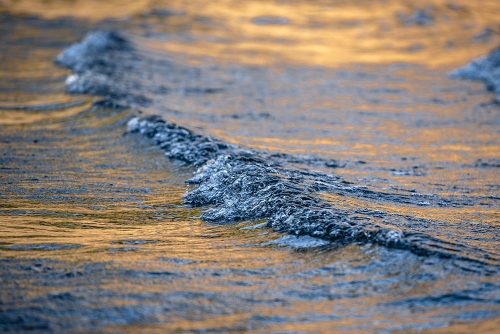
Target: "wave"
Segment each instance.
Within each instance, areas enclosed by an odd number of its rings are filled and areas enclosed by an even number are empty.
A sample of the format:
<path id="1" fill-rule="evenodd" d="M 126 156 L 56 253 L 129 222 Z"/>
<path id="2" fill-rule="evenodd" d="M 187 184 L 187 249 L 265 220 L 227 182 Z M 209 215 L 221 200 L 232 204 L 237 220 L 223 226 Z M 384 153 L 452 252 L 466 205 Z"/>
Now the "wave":
<path id="1" fill-rule="evenodd" d="M 484 265 L 495 271 L 500 264 L 500 256 L 493 252 L 473 246 L 459 240 L 434 236 L 425 226 L 440 226 L 438 221 L 366 208 L 351 210 L 340 205 L 330 195 L 394 203 L 403 203 L 417 207 L 423 206 L 452 207 L 461 205 L 460 200 L 432 195 L 413 194 L 407 195 L 370 190 L 364 187 L 354 185 L 335 175 L 292 166 L 290 162 L 308 165 L 332 163 L 325 159 L 274 153 L 251 148 L 244 148 L 208 135 L 201 134 L 156 115 L 132 118 L 128 123 L 128 132 L 138 132 L 152 139 L 165 151 L 168 158 L 179 160 L 200 168 L 188 182 L 196 186 L 183 197 L 186 205 L 204 208 L 200 219 L 214 223 L 224 223 L 265 219 L 269 228 L 294 235 L 305 235 L 341 244 L 358 243 L 371 243 L 393 248 L 408 250 L 423 257 L 432 255 Z M 124 33 L 99 31 L 88 35 L 84 40 L 69 47 L 56 58 L 56 63 L 71 69 L 73 73 L 66 82 L 69 92 L 106 96 L 107 104 L 138 107 L 151 105 L 151 98 L 138 93 L 137 85 L 150 85 L 150 89 L 158 89 L 156 82 L 129 82 L 124 74 L 131 71 L 142 71 L 140 64 L 148 61 Z M 180 68 L 165 60 L 164 66 L 176 71 L 183 71 L 188 67 Z M 213 94 L 205 87 L 197 87 L 202 94 Z"/>
<path id="2" fill-rule="evenodd" d="M 484 55 L 470 61 L 469 63 L 450 72 L 449 76 L 453 78 L 458 78 L 472 80 L 483 81 L 485 84 L 488 90 L 492 91 L 496 94 L 496 98 L 500 103 L 500 48 L 496 48 L 487 55 Z"/>

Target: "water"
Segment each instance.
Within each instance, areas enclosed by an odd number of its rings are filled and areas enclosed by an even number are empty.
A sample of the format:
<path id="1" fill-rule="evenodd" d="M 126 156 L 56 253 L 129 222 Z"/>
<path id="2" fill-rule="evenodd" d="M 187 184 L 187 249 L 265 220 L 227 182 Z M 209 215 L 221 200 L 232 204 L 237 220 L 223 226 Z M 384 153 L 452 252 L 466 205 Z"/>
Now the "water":
<path id="1" fill-rule="evenodd" d="M 458 10 L 437 2 L 426 10 L 433 15 L 434 24 L 421 26 L 408 20 L 415 9 L 402 3 L 375 4 L 368 15 L 360 3 L 338 3 L 338 10 L 323 3 L 261 3 L 233 6 L 219 1 L 201 13 L 195 6 L 181 2 L 169 4 L 138 2 L 117 6 L 111 3 L 98 9 L 79 2 L 49 4 L 40 12 L 26 0 L 10 4 L 1 24 L 0 219 L 0 280 L 0 323 L 3 331 L 66 332 L 172 332 L 176 331 L 257 332 L 493 332 L 499 326 L 500 290 L 498 283 L 499 230 L 498 187 L 499 106 L 481 84 L 448 79 L 446 72 L 493 47 L 497 37 L 490 36 L 490 42 L 472 43 L 471 38 L 486 25 L 494 25 L 495 4 L 465 4 Z M 421 233 L 413 244 L 439 253 L 414 252 L 369 242 L 330 242 L 323 239 L 279 233 L 267 226 L 267 217 L 234 222 L 207 223 L 209 207 L 193 208 L 185 207 L 182 195 L 198 186 L 185 184 L 197 168 L 179 160 L 168 160 L 153 140 L 127 130 L 127 120 L 145 114 L 159 114 L 204 136 L 213 136 L 279 164 L 278 177 L 286 177 L 288 171 L 313 169 L 334 175 L 325 191 L 307 193 L 348 220 L 399 228 L 405 233 Z M 115 68 L 106 72 L 113 81 L 107 103 L 92 103 L 104 97 L 65 94 L 65 80 L 71 73 L 51 61 L 69 44 L 83 38 L 89 30 L 112 28 L 126 32 L 134 51 L 114 54 Z M 288 153 L 296 158 L 270 157 L 267 152 Z M 226 202 L 215 204 L 215 210 L 229 209 Z M 420 49 L 401 50 L 419 42 Z M 73 13 L 77 19 L 60 18 Z"/>

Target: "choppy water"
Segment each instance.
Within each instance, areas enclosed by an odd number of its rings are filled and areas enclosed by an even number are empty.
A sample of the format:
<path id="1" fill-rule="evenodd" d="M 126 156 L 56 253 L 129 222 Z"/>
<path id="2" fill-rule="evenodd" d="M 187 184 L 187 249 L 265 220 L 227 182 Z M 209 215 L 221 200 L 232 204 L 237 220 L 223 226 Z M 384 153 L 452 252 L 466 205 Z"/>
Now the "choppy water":
<path id="1" fill-rule="evenodd" d="M 374 5 L 369 15 L 360 9 L 364 3 L 340 3 L 337 7 L 321 3 L 269 4 L 258 2 L 236 6 L 221 1 L 202 12 L 192 4 L 173 3 L 167 12 L 164 4 L 144 2 L 99 9 L 66 3 L 48 4 L 44 11 L 34 12 L 29 0 L 11 3 L 1 18 L 0 195 L 0 324 L 3 331 L 72 332 L 202 331 L 299 332 L 349 331 L 354 332 L 494 332 L 500 316 L 500 289 L 498 277 L 500 246 L 498 165 L 500 160 L 500 108 L 482 84 L 448 79 L 446 72 L 491 48 L 498 39 L 493 33 L 487 39 L 473 40 L 485 25 L 493 25 L 498 8 L 494 3 L 422 6 L 433 18 L 430 24 L 413 23 L 414 8 L 401 2 Z M 326 188 L 314 195 L 348 220 L 399 228 L 405 233 L 421 233 L 411 242 L 429 252 L 403 250 L 364 242 L 333 243 L 326 240 L 274 232 L 263 219 L 218 225 L 200 220 L 207 208 L 187 208 L 182 195 L 196 187 L 185 183 L 197 169 L 179 160 L 169 160 L 153 141 L 135 133 L 127 133 L 126 122 L 137 115 L 137 108 L 144 114 L 158 114 L 203 136 L 211 136 L 256 152 L 280 152 L 296 156 L 280 162 L 286 170 L 314 169 L 334 174 L 342 188 Z M 113 67 L 103 60 L 104 72 L 112 81 L 104 94 L 111 103 L 91 103 L 104 97 L 65 94 L 65 79 L 72 73 L 51 62 L 63 49 L 93 29 L 119 29 L 134 47 L 126 52 L 113 52 Z M 61 13 L 77 15 L 77 19 L 61 18 Z"/>

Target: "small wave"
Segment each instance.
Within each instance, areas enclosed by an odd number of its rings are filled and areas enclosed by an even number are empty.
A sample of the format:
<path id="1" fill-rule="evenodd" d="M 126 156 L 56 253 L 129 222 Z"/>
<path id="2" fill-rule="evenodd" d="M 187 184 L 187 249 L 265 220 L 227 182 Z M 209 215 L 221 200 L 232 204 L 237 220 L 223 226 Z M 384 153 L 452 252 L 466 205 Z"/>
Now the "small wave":
<path id="1" fill-rule="evenodd" d="M 214 139 L 195 134 L 191 131 L 180 127 L 157 116 L 151 116 L 144 118 L 133 118 L 128 123 L 128 132 L 137 132 L 155 140 L 157 144 L 165 150 L 168 157 L 181 160 L 196 165 L 202 165 L 188 182 L 198 186 L 184 196 L 184 203 L 193 207 L 210 207 L 202 212 L 201 219 L 213 223 L 227 223 L 250 220 L 267 219 L 267 226 L 279 232 L 284 232 L 298 236 L 308 236 L 342 244 L 355 243 L 371 243 L 393 248 L 408 250 L 418 255 L 427 256 L 434 255 L 444 258 L 450 258 L 471 261 L 491 265 L 498 265 L 500 261 L 496 255 L 461 243 L 448 241 L 408 228 L 403 229 L 378 222 L 370 217 L 391 219 L 390 215 L 378 210 L 363 210 L 355 212 L 336 207 L 329 201 L 323 199 L 320 193 L 325 192 L 349 194 L 361 197 L 384 199 L 395 202 L 419 205 L 423 198 L 430 201 L 441 203 L 445 200 L 435 196 L 414 196 L 380 193 L 360 187 L 346 186 L 338 176 L 310 170 L 295 170 L 282 167 L 284 161 L 280 161 L 280 156 L 266 156 L 257 151 L 243 149 L 235 145 L 230 145 Z M 410 217 L 410 221 L 417 217 Z"/>
<path id="2" fill-rule="evenodd" d="M 450 72 L 449 76 L 453 78 L 458 78 L 472 80 L 483 81 L 485 84 L 488 90 L 495 92 L 497 100 L 500 102 L 500 48 L 496 48 L 487 55 L 485 56 L 481 56 L 469 62 L 469 63 Z"/>
<path id="3" fill-rule="evenodd" d="M 459 241 L 449 241 L 414 226 L 424 221 L 417 217 L 398 216 L 377 210 L 348 210 L 324 198 L 323 194 L 328 193 L 358 198 L 419 206 L 453 207 L 464 204 L 457 200 L 431 195 L 414 194 L 408 195 L 388 193 L 350 185 L 335 175 L 303 169 L 288 167 L 288 162 L 312 164 L 324 160 L 280 154 L 272 154 L 266 151 L 244 148 L 206 135 L 202 135 L 157 116 L 132 118 L 128 123 L 128 132 L 138 132 L 155 140 L 169 158 L 182 161 L 186 164 L 201 167 L 188 182 L 197 186 L 184 196 L 185 204 L 194 207 L 210 207 L 203 210 L 201 219 L 215 223 L 267 220 L 267 227 L 296 236 L 307 236 L 341 244 L 357 243 L 382 245 L 387 247 L 408 250 L 418 255 L 427 256 L 433 255 L 497 266 L 500 262 L 499 256 Z M 132 94 L 133 89 L 121 80 L 117 66 L 128 68 L 126 64 L 117 65 L 114 54 L 123 52 L 121 61 L 126 62 L 128 58 L 136 60 L 142 56 L 134 52 L 134 46 L 125 36 L 115 32 L 98 32 L 89 35 L 81 42 L 69 47 L 57 57 L 57 62 L 72 69 L 75 77 L 67 82 L 69 91 L 103 95 L 114 105 L 126 104 L 141 105 L 146 100 Z M 439 226 L 438 222 L 427 220 L 424 223 Z"/>

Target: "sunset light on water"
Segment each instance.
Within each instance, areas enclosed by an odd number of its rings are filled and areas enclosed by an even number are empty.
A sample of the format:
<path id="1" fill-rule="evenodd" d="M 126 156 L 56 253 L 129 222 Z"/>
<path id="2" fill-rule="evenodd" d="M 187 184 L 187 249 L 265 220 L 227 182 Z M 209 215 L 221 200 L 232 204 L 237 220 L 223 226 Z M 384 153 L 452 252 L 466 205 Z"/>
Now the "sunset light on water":
<path id="1" fill-rule="evenodd" d="M 68 1 L 0 0 L 0 330 L 4 332 L 77 333 L 253 332 L 258 333 L 495 333 L 500 323 L 500 104 L 500 5 L 495 1 L 261 1 Z"/>

